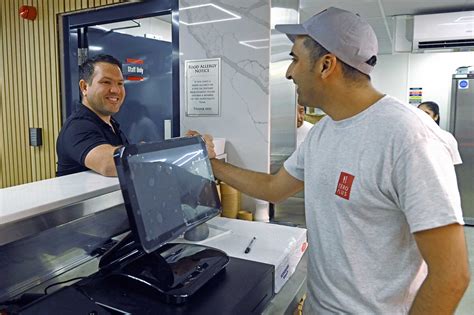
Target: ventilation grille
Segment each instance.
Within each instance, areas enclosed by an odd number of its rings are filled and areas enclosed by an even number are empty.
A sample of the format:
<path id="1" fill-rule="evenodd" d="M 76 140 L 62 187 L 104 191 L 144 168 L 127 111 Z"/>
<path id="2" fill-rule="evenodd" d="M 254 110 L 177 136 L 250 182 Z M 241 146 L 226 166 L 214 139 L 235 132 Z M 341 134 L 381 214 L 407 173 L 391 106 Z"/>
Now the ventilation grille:
<path id="1" fill-rule="evenodd" d="M 418 44 L 418 48 L 421 49 L 427 49 L 446 48 L 467 47 L 474 47 L 474 38 L 470 39 L 449 40 L 431 41 L 420 41 Z"/>

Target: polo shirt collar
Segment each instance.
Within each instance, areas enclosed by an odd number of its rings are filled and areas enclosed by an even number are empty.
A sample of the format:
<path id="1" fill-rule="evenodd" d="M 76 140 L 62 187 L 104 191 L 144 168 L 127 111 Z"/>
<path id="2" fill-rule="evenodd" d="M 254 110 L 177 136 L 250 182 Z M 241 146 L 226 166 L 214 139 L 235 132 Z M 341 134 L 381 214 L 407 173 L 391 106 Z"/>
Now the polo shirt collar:
<path id="1" fill-rule="evenodd" d="M 89 108 L 80 102 L 78 105 L 78 114 L 85 116 L 83 117 L 88 117 L 97 121 L 103 125 L 108 127 L 109 129 L 111 125 L 109 125 L 105 122 L 95 113 Z M 112 115 L 111 119 L 111 123 L 113 127 L 114 131 L 119 129 L 120 125 L 114 118 Z"/>

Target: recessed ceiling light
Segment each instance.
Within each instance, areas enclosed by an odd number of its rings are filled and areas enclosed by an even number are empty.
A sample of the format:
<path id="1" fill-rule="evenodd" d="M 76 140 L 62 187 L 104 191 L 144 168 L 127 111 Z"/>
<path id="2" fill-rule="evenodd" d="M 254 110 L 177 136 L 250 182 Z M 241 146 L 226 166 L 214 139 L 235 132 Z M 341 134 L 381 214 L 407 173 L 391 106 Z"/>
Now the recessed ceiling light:
<path id="1" fill-rule="evenodd" d="M 239 44 L 255 49 L 262 49 L 269 48 L 268 41 L 269 43 L 269 39 L 259 39 L 255 40 L 251 40 L 239 41 Z M 252 44 L 249 43 L 265 43 L 265 45 L 264 46 Z"/>
<path id="2" fill-rule="evenodd" d="M 210 3 L 206 4 L 204 4 L 180 8 L 179 11 L 183 11 L 187 10 L 200 8 L 207 7 L 212 7 L 225 13 L 231 16 L 228 18 L 220 19 L 208 20 L 196 22 L 186 22 L 180 19 L 180 23 L 181 23 L 188 26 L 212 23 L 241 19 L 241 17 L 237 15 L 232 12 L 214 4 Z"/>
<path id="3" fill-rule="evenodd" d="M 100 29 L 104 31 L 108 32 L 111 30 L 107 28 L 99 25 L 96 25 L 92 27 L 99 29 Z"/>
<path id="4" fill-rule="evenodd" d="M 95 46 L 91 45 L 87 48 L 91 51 L 100 51 L 104 49 L 100 46 Z"/>

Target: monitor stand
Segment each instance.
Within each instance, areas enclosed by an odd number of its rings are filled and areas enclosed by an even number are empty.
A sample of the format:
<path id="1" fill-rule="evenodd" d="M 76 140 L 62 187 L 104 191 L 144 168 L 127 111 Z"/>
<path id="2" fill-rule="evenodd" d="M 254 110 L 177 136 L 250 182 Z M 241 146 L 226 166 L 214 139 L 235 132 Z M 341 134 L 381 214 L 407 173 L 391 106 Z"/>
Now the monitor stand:
<path id="1" fill-rule="evenodd" d="M 153 291 L 166 303 L 175 304 L 183 303 L 211 279 L 226 267 L 229 261 L 227 254 L 220 250 L 200 245 L 178 243 L 165 245 L 153 252 L 148 254 L 141 250 L 139 246 L 133 245 L 133 238 L 130 234 L 120 242 L 124 244 L 118 249 L 114 249 L 118 244 L 110 250 L 121 254 L 117 255 L 108 253 L 104 255 L 99 264 L 101 271 L 112 276 L 118 276 L 125 282 L 131 282 L 148 290 Z"/>
<path id="2" fill-rule="evenodd" d="M 208 224 L 204 222 L 185 232 L 183 237 L 185 240 L 192 241 L 200 241 L 204 240 L 209 236 L 210 230 Z"/>

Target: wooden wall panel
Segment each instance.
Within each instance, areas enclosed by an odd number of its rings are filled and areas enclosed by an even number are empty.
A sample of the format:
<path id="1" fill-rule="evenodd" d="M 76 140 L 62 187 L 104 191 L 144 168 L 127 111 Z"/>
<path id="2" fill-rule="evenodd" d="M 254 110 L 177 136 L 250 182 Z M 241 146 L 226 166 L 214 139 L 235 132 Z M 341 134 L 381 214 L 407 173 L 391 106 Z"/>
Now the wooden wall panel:
<path id="1" fill-rule="evenodd" d="M 1 0 L 0 5 L 0 188 L 2 188 L 54 177 L 57 159 L 55 149 L 55 144 L 61 124 L 60 85 L 57 19 L 57 14 L 61 13 L 90 8 L 122 2 L 122 0 Z M 30 147 L 29 142 L 29 127 L 37 127 L 42 128 L 43 136 L 43 145 L 39 147 Z M 20 18 L 18 12 L 20 5 L 31 5 L 36 7 L 38 15 L 35 21 L 29 21 Z"/>
<path id="2" fill-rule="evenodd" d="M 5 99 L 4 100 L 5 93 L 5 89 L 4 80 L 0 80 L 0 131 L 3 131 L 3 127 L 6 123 L 4 119 L 5 117 L 4 113 L 4 109 Z M 2 187 L 3 179 L 5 176 L 5 171 L 2 167 L 5 156 L 5 147 L 4 136 L 0 133 L 0 187 Z M 0 25 L 3 25 L 4 21 L 4 11 L 0 9 Z M 2 42 L 5 37 L 4 28 L 0 28 L 0 42 Z M 0 59 L 3 59 L 4 53 L 4 45 L 0 45 Z M 4 74 L 4 67 L 3 62 L 0 62 L 0 74 Z"/>

